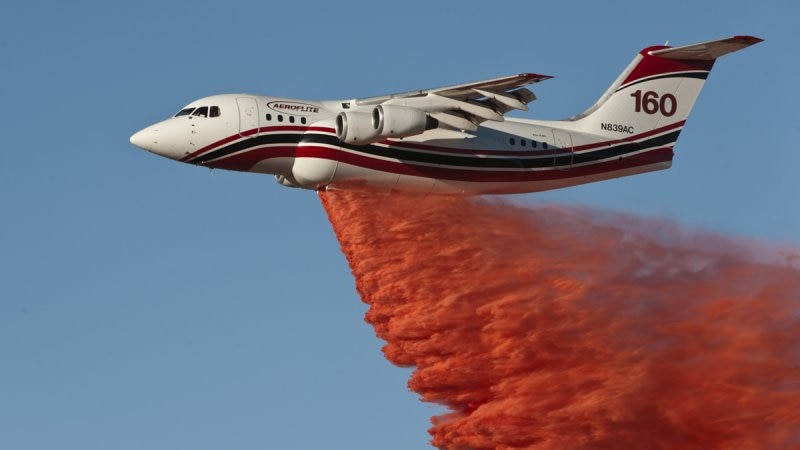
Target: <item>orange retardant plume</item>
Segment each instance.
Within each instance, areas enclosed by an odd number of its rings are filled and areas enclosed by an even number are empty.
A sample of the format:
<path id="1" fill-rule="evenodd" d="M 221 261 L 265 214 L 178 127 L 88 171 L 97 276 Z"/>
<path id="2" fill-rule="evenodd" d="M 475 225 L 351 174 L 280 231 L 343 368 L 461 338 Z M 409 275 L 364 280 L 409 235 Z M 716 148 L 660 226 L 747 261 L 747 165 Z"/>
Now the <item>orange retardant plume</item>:
<path id="1" fill-rule="evenodd" d="M 782 262 L 757 245 L 713 235 L 693 235 L 669 223 L 577 208 L 523 207 L 492 200 L 341 191 L 319 193 L 354 275 L 360 295 L 369 306 L 366 319 L 386 343 L 383 353 L 395 365 L 416 367 L 408 386 L 426 401 L 445 405 L 450 412 L 432 419 L 432 445 L 444 449 L 800 449 L 800 274 L 789 257 Z"/>

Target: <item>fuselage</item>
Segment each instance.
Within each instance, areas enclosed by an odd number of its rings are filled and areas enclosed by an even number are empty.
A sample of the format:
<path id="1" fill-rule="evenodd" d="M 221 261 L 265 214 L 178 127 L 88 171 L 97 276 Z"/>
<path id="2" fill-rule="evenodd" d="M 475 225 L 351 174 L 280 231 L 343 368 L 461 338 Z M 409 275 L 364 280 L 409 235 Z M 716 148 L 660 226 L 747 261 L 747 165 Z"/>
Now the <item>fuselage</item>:
<path id="1" fill-rule="evenodd" d="M 209 96 L 191 103 L 174 116 L 140 131 L 130 138 L 132 143 L 151 152 L 174 160 L 211 168 L 271 174 L 284 186 L 316 189 L 358 186 L 437 193 L 523 193 L 559 188 L 667 168 L 671 166 L 672 148 L 683 121 L 669 123 L 659 129 L 641 133 L 631 128 L 619 132 L 618 138 L 581 132 L 568 121 L 554 122 L 507 118 L 503 121 L 484 122 L 473 132 L 444 127 L 428 130 L 418 135 L 361 145 L 343 143 L 336 135 L 335 118 L 343 111 L 370 110 L 351 101 L 316 101 L 238 94 Z"/>

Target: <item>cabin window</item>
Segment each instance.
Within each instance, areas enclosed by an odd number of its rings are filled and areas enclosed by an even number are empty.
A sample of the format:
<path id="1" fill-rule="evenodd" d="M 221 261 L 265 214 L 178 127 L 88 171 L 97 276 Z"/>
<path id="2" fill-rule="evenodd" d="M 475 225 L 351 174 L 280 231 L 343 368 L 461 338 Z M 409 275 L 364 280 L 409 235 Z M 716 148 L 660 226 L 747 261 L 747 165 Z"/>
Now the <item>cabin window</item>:
<path id="1" fill-rule="evenodd" d="M 520 143 L 522 147 L 526 147 L 526 141 L 525 139 L 521 139 Z"/>
<path id="2" fill-rule="evenodd" d="M 192 114 L 192 116 L 203 117 L 207 117 L 208 115 L 208 107 L 198 107 Z"/>
<path id="3" fill-rule="evenodd" d="M 305 117 L 301 117 L 301 122 L 302 124 L 306 124 L 307 123 L 307 119 Z"/>
<path id="4" fill-rule="evenodd" d="M 536 148 L 538 145 L 537 141 L 531 141 L 531 146 L 532 148 Z"/>
<path id="5" fill-rule="evenodd" d="M 290 123 L 294 123 L 295 121 L 295 117 L 293 116 L 289 116 L 289 121 Z"/>
<path id="6" fill-rule="evenodd" d="M 270 113 L 267 113 L 266 115 L 266 119 L 267 121 L 271 121 L 272 119 L 272 117 Z"/>
<path id="7" fill-rule="evenodd" d="M 514 138 L 510 138 L 509 141 L 511 146 L 515 145 L 515 140 Z"/>
<path id="8" fill-rule="evenodd" d="M 219 107 L 217 106 L 211 106 L 209 110 L 209 117 L 218 117 L 221 115 L 221 111 Z"/>
<path id="9" fill-rule="evenodd" d="M 283 116 L 279 114 L 277 117 L 277 119 L 279 122 L 283 122 Z"/>
<path id="10" fill-rule="evenodd" d="M 196 108 L 191 107 L 189 108 L 187 108 L 183 109 L 176 114 L 175 114 L 174 118 L 175 117 L 183 116 L 191 114 L 194 110 Z"/>
<path id="11" fill-rule="evenodd" d="M 544 150 L 548 149 L 548 144 L 547 142 L 543 142 L 542 145 L 543 145 L 543 149 L 546 149 Z"/>

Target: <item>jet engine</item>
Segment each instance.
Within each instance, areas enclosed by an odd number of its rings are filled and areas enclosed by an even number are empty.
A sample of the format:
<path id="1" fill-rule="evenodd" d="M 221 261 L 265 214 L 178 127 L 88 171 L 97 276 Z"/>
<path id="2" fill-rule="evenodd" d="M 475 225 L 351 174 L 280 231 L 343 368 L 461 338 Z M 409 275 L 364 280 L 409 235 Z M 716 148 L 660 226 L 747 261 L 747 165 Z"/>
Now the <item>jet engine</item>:
<path id="1" fill-rule="evenodd" d="M 428 116 L 426 112 L 417 108 L 393 105 L 378 105 L 370 113 L 346 111 L 339 114 L 336 118 L 336 135 L 343 142 L 352 144 L 363 145 L 381 141 L 388 138 L 401 138 L 420 134 L 427 130 L 438 127 L 438 121 Z"/>
<path id="2" fill-rule="evenodd" d="M 351 144 L 364 145 L 376 142 L 382 140 L 373 124 L 373 114 L 362 112 L 346 111 L 337 115 L 335 122 L 335 126 L 336 134 L 340 141 Z"/>
<path id="3" fill-rule="evenodd" d="M 373 111 L 373 123 L 380 136 L 387 138 L 399 138 L 421 134 L 427 129 L 435 128 L 438 124 L 434 119 L 428 117 L 425 111 L 412 107 L 388 105 L 377 105 Z"/>

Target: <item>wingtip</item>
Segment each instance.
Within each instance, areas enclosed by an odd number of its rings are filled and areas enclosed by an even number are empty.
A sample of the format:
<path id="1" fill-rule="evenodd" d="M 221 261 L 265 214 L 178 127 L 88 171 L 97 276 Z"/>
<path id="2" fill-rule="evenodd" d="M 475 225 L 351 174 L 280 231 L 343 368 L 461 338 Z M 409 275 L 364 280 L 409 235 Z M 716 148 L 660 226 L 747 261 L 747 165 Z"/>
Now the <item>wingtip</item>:
<path id="1" fill-rule="evenodd" d="M 738 35 L 731 38 L 734 40 L 747 43 L 751 45 L 764 41 L 764 39 L 758 37 L 747 35 Z"/>
<path id="2" fill-rule="evenodd" d="M 553 78 L 553 76 L 539 74 L 533 73 L 523 73 L 519 75 L 519 76 L 528 80 L 532 80 L 532 82 L 536 82 L 545 80 Z"/>

